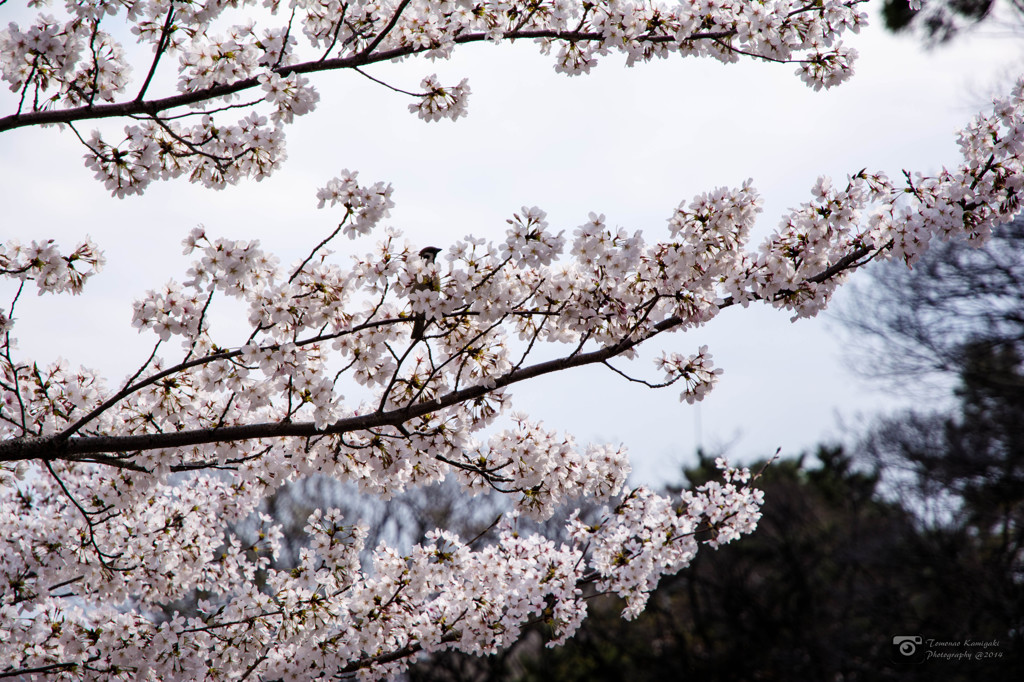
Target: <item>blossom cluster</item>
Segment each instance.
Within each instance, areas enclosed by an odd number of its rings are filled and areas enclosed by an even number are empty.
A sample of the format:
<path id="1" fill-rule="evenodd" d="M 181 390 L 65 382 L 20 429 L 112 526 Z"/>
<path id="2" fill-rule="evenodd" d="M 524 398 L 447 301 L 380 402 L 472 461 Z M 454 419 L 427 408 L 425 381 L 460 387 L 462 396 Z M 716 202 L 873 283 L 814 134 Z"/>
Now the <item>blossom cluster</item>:
<path id="1" fill-rule="evenodd" d="M 113 195 L 120 198 L 140 194 L 152 181 L 188 176 L 189 180 L 219 189 L 246 177 L 263 178 L 286 157 L 283 129 L 279 126 L 269 127 L 266 117 L 253 113 L 231 125 L 219 126 L 211 115 L 204 115 L 198 123 L 188 125 L 178 120 L 151 119 L 124 129 L 125 139 L 118 145 L 108 143 L 98 131 L 94 131 L 87 143 L 86 165 Z"/>
<path id="2" fill-rule="evenodd" d="M 447 119 L 456 120 L 467 113 L 470 90 L 467 79 L 463 79 L 458 85 L 448 88 L 443 87 L 435 74 L 424 78 L 420 86 L 426 93 L 420 97 L 419 102 L 410 104 L 408 109 L 427 122 Z"/>
<path id="3" fill-rule="evenodd" d="M 658 359 L 658 364 L 665 372 L 668 378 L 668 382 L 673 383 L 680 379 L 684 381 L 685 388 L 680 395 L 680 400 L 692 404 L 703 399 L 704 395 L 710 391 L 722 373 L 722 368 L 714 368 L 707 345 L 700 347 L 697 353 L 686 356 L 676 353 L 664 354 Z"/>
<path id="4" fill-rule="evenodd" d="M 34 241 L 27 245 L 15 240 L 0 244 L 0 276 L 13 278 L 22 281 L 33 281 L 40 294 L 69 292 L 73 294 L 80 294 L 86 281 L 101 270 L 105 261 L 102 254 L 94 243 L 88 237 L 68 255 L 63 255 L 52 239 L 42 243 Z"/>
<path id="5" fill-rule="evenodd" d="M 639 488 L 589 527 L 572 518 L 573 537 L 569 544 L 558 544 L 535 533 L 519 533 L 514 513 L 503 520 L 496 541 L 477 550 L 449 531 L 435 530 L 405 553 L 384 544 L 377 546 L 365 571 L 359 564 L 367 529 L 345 524 L 337 510 L 314 511 L 306 525 L 311 541 L 294 570 L 277 570 L 268 561 L 280 539 L 280 531 L 263 515 L 261 540 L 245 547 L 235 537 L 220 546 L 208 522 L 223 510 L 196 506 L 204 498 L 225 501 L 232 489 L 205 476 L 154 509 L 121 511 L 126 528 L 95 539 L 118 558 L 136 562 L 116 573 L 82 570 L 81 527 L 58 543 L 38 525 L 1 539 L 7 588 L 0 606 L 0 670 L 48 668 L 57 679 L 240 679 L 254 674 L 261 679 L 317 679 L 359 669 L 365 678 L 381 678 L 404 670 L 409 661 L 384 655 L 391 651 L 429 652 L 453 647 L 476 654 L 492 653 L 516 641 L 527 624 L 543 620 L 551 626 L 554 645 L 573 634 L 586 615 L 586 596 L 594 589 L 628 595 L 633 616 L 660 575 L 677 570 L 697 552 L 696 532 L 712 532 L 717 543 L 753 528 L 762 499 L 759 491 L 714 482 L 685 495 L 680 504 Z M 138 607 L 153 606 L 156 593 L 169 600 L 181 595 L 183 584 L 205 590 L 192 616 L 175 613 L 159 622 Z M 40 511 L 56 512 L 62 498 L 53 483 L 36 487 L 40 497 L 30 503 Z M 73 597 L 87 594 L 99 600 L 84 609 Z M 256 589 L 255 571 L 262 570 L 267 590 Z M 137 603 L 136 609 L 120 610 L 110 604 Z M 152 555 L 137 551 L 154 543 Z M 4 512 L 18 511 L 5 499 Z"/>
<path id="6" fill-rule="evenodd" d="M 259 13 L 270 26 L 260 28 L 251 16 L 256 0 L 195 2 L 82 0 L 63 4 L 63 17 L 41 14 L 26 25 L 12 23 L 0 30 L 0 76 L 18 96 L 18 109 L 0 120 L 0 130 L 28 125 L 132 116 L 139 121 L 125 127 L 121 141 L 96 131 L 80 137 L 87 148 L 86 164 L 116 197 L 140 193 L 153 181 L 181 177 L 215 188 L 271 173 L 284 159 L 284 126 L 314 109 L 320 97 L 306 74 L 335 69 L 352 69 L 383 84 L 362 68 L 406 56 L 447 59 L 459 44 L 535 40 L 543 53 L 555 52 L 555 70 L 571 75 L 588 74 L 602 56 L 619 53 L 629 65 L 673 56 L 713 58 L 729 64 L 744 56 L 797 65 L 798 75 L 812 88 L 832 87 L 851 77 L 856 51 L 843 45 L 841 36 L 865 26 L 866 16 L 858 7 L 864 0 L 697 0 L 668 4 L 643 0 L 503 0 L 499 2 L 462 0 L 305 0 L 287 3 L 267 0 Z M 423 79 L 418 94 L 384 83 L 417 99 L 408 108 L 427 122 L 466 116 L 469 84 L 443 85 L 432 74 Z M 102 29 L 116 20 L 126 20 L 136 45 L 122 45 L 115 36 L 129 33 Z M 174 91 L 154 94 L 155 84 L 177 81 Z M 133 71 L 128 64 L 136 59 L 146 67 Z M 242 118 L 227 118 L 241 108 Z"/>
<path id="7" fill-rule="evenodd" d="M 754 530 L 761 516 L 760 509 L 764 501 L 762 492 L 745 485 L 750 478 L 750 470 L 733 468 L 720 458 L 715 463 L 725 476 L 725 482 L 711 481 L 691 491 L 684 491 L 679 499 L 672 499 L 643 488 L 633 489 L 615 508 L 615 522 L 588 526 L 575 519 L 571 521 L 574 541 L 593 548 L 592 563 L 599 576 L 597 587 L 599 591 L 614 593 L 625 600 L 624 618 L 634 618 L 644 609 L 650 594 L 656 587 L 661 576 L 674 574 L 689 565 L 699 550 L 698 534 L 703 532 L 710 536 L 702 542 L 716 548 Z"/>
<path id="8" fill-rule="evenodd" d="M 328 204 L 332 207 L 341 204 L 354 219 L 345 223 L 345 234 L 351 238 L 361 235 L 369 234 L 376 225 L 390 214 L 390 210 L 393 206 L 391 186 L 379 181 L 368 187 L 362 187 L 357 182 L 358 172 L 345 170 L 317 191 L 318 208 L 323 208 Z"/>

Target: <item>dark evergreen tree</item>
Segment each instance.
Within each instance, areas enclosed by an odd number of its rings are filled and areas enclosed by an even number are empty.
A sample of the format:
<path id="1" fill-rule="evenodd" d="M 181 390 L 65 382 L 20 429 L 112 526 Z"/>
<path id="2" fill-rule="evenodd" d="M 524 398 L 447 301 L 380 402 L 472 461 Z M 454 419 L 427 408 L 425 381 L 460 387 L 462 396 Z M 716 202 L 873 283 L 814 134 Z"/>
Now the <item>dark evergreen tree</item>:
<path id="1" fill-rule="evenodd" d="M 1006 648 L 998 661 L 954 663 L 939 661 L 910 664 L 894 656 L 893 637 L 918 633 L 941 640 L 961 630 L 959 621 L 972 611 L 969 594 L 948 588 L 947 572 L 961 580 L 977 580 L 940 555 L 951 539 L 919 526 L 913 513 L 877 496 L 878 473 L 856 467 L 853 459 L 840 448 L 820 448 L 817 454 L 821 467 L 806 467 L 804 459 L 779 461 L 767 470 L 762 482 L 768 501 L 759 531 L 748 541 L 699 558 L 688 570 L 665 582 L 652 597 L 651 607 L 633 624 L 620 620 L 612 598 L 597 602 L 586 628 L 562 650 L 537 652 L 523 680 L 648 680 L 671 679 L 720 680 L 943 680 L 1003 679 L 1012 666 Z M 707 462 L 688 474 L 698 479 L 706 473 Z"/>
<path id="2" fill-rule="evenodd" d="M 1023 674 L 1020 652 L 1024 650 L 1024 362 L 1024 221 L 1019 219 L 979 250 L 959 241 L 937 243 L 914 268 L 919 278 L 912 282 L 885 266 L 874 271 L 874 286 L 859 295 L 856 306 L 846 310 L 846 319 L 857 338 L 850 346 L 869 351 L 858 356 L 858 367 L 868 374 L 884 373 L 892 384 L 912 385 L 929 376 L 950 387 L 950 405 L 909 411 L 879 419 L 859 447 L 858 457 L 883 474 L 882 491 L 916 516 L 922 542 L 919 559 L 923 568 L 931 567 L 935 604 L 924 603 L 924 612 L 933 614 L 956 603 L 960 619 L 945 626 L 950 639 L 989 637 L 1000 640 L 1013 655 L 1005 664 Z"/>
<path id="3" fill-rule="evenodd" d="M 1024 366 L 1012 345 L 991 344 L 987 340 L 965 346 L 961 383 L 956 392 L 961 404 L 955 414 L 910 412 L 881 420 L 863 444 L 860 456 L 886 472 L 889 496 L 898 497 L 907 508 L 916 512 L 923 540 L 921 562 L 931 562 L 938 591 L 934 610 L 948 605 L 951 597 L 960 602 L 958 627 L 948 633 L 954 639 L 987 637 L 1001 640 L 1014 652 L 1024 651 Z M 1016 665 L 1021 665 L 1020 653 L 1016 654 Z"/>

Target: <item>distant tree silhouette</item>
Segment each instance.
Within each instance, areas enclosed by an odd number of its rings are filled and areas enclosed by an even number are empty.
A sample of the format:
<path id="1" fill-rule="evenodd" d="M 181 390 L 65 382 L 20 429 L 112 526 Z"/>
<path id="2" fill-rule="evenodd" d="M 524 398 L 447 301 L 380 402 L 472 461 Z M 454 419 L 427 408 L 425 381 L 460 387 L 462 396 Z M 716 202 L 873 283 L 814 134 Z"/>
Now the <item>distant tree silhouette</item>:
<path id="1" fill-rule="evenodd" d="M 890 497 L 901 499 L 908 508 L 917 510 L 922 537 L 928 539 L 922 561 L 931 558 L 937 603 L 926 610 L 933 612 L 950 607 L 949 596 L 960 596 L 958 627 L 949 633 L 953 638 L 977 637 L 982 633 L 1003 640 L 1015 652 L 1024 651 L 1024 435 L 1024 366 L 1014 347 L 982 340 L 964 347 L 965 364 L 957 391 L 960 407 L 953 414 L 909 412 L 880 420 L 863 444 L 860 456 L 887 473 L 884 483 Z M 1019 652 L 1016 665 L 1022 665 Z"/>
<path id="2" fill-rule="evenodd" d="M 851 456 L 836 448 L 819 448 L 820 468 L 807 467 L 804 458 L 783 461 L 768 468 L 763 483 L 768 501 L 759 530 L 748 542 L 700 560 L 659 589 L 646 613 L 633 624 L 616 618 L 614 609 L 596 602 L 591 625 L 578 634 L 563 651 L 540 651 L 521 680 L 619 680 L 691 679 L 710 680 L 785 679 L 808 680 L 892 680 L 973 679 L 974 675 L 1001 675 L 1007 661 L 974 665 L 939 662 L 918 666 L 894 663 L 892 639 L 895 635 L 918 634 L 943 639 L 960 631 L 958 620 L 973 610 L 963 589 L 949 589 L 943 570 L 970 584 L 976 577 L 949 563 L 942 549 L 957 545 L 941 531 L 919 528 L 912 513 L 877 496 L 878 473 L 857 469 Z M 976 639 L 983 634 L 985 623 L 972 618 L 970 636 Z M 707 475 L 706 463 L 688 475 Z"/>
<path id="3" fill-rule="evenodd" d="M 958 240 L 933 240 L 929 250 L 914 266 L 912 273 L 886 262 L 867 268 L 867 285 L 855 286 L 850 299 L 839 308 L 840 319 L 853 338 L 847 344 L 852 368 L 871 379 L 887 383 L 898 392 L 912 392 L 921 385 L 938 386 L 945 392 L 956 386 L 968 365 L 979 361 L 979 346 L 989 346 L 996 355 L 1011 347 L 1017 355 L 1024 358 L 1024 220 L 1018 217 L 979 249 Z M 1004 373 L 972 371 L 971 382 L 998 382 L 1010 376 Z"/>

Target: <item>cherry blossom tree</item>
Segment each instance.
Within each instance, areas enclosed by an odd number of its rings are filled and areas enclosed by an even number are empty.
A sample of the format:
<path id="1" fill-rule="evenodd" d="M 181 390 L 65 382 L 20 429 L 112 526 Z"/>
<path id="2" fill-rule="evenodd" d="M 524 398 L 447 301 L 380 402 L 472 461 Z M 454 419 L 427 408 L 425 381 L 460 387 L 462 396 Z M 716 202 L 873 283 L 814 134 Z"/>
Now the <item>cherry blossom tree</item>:
<path id="1" fill-rule="evenodd" d="M 419 654 L 448 648 L 485 655 L 511 645 L 532 624 L 547 623 L 553 646 L 571 636 L 586 614 L 587 595 L 609 591 L 625 599 L 624 617 L 638 615 L 661 576 L 684 569 L 702 546 L 717 547 L 755 529 L 763 499 L 749 471 L 720 462 L 721 478 L 671 498 L 625 485 L 630 465 L 622 448 L 578 443 L 511 409 L 511 387 L 538 377 L 594 364 L 653 387 L 680 386 L 683 401 L 703 400 L 720 375 L 706 347 L 659 357 L 656 379 L 629 364 L 641 343 L 709 323 L 724 309 L 762 303 L 805 318 L 819 313 L 850 272 L 877 258 L 914 263 L 933 237 L 961 236 L 977 244 L 1017 212 L 1024 178 L 1024 84 L 960 133 L 961 160 L 935 176 L 908 173 L 900 182 L 864 169 L 836 183 L 825 177 L 756 249 L 748 245 L 761 202 L 753 184 L 716 189 L 681 203 L 658 238 L 611 228 L 595 213 L 569 236 L 550 228 L 543 210 L 526 207 L 511 217 L 503 242 L 467 237 L 428 259 L 398 231 L 381 226 L 393 206 L 391 186 L 344 171 L 317 192 L 321 206 L 340 211 L 339 227 L 288 267 L 253 241 L 223 239 L 196 227 L 183 242 L 195 259 L 184 279 L 150 291 L 134 304 L 134 326 L 156 338 L 151 356 L 126 380 L 109 384 L 93 370 L 35 363 L 16 348 L 16 307 L 22 293 L 79 294 L 104 263 L 99 247 L 87 241 L 68 251 L 49 241 L 0 246 L 0 271 L 16 292 L 0 318 L 0 525 L 0 675 L 106 680 L 383 678 L 401 672 Z M 47 13 L 0 31 L 0 72 L 19 102 L 0 130 L 59 124 L 87 148 L 87 165 L 116 197 L 142 193 L 152 181 L 183 177 L 215 188 L 272 173 L 284 160 L 284 129 L 318 102 L 311 78 L 321 71 L 362 68 L 407 58 L 446 59 L 461 45 L 480 41 L 535 43 L 568 75 L 586 74 L 607 53 L 622 52 L 630 65 L 673 56 L 789 63 L 812 89 L 836 86 L 852 74 L 855 55 L 840 39 L 866 22 L 858 0 L 692 0 L 668 7 L 649 2 L 352 0 L 183 1 L 71 0 L 59 19 Z M 436 528 L 406 551 L 384 543 L 365 549 L 366 528 L 331 509 L 316 509 L 307 519 L 308 542 L 292 571 L 273 567 L 282 531 L 259 505 L 284 484 L 316 474 L 351 482 L 379 498 L 443 480 L 456 481 L 467 495 L 496 490 L 511 501 L 490 541 Z M 426 122 L 465 115 L 470 88 L 426 75 L 409 108 Z M 222 298 L 236 299 L 247 309 L 249 329 L 238 338 L 215 338 L 210 322 Z M 549 519 L 561 514 L 564 543 L 521 529 L 519 518 Z M 79 130 L 84 121 L 129 119 L 121 140 Z M 328 251 L 344 237 L 375 243 L 347 262 Z M 164 605 L 198 594 L 196 612 L 162 619 Z M 244 543 L 227 529 L 243 519 L 261 526 L 257 541 Z M 597 521 L 583 521 L 573 508 L 594 501 L 607 505 Z M 178 75 L 174 92 L 154 94 L 168 70 Z"/>

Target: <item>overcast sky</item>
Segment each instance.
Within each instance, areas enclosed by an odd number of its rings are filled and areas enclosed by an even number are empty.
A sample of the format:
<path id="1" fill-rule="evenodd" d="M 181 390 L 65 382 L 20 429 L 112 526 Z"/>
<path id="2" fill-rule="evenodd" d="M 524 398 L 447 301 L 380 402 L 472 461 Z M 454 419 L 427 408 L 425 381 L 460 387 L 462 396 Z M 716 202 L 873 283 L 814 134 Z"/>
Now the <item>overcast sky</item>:
<path id="1" fill-rule="evenodd" d="M 752 178 L 765 199 L 758 237 L 771 230 L 786 209 L 806 200 L 819 173 L 841 180 L 865 167 L 898 175 L 903 168 L 927 173 L 958 162 L 955 133 L 1022 61 L 1016 41 L 984 35 L 927 53 L 916 40 L 885 35 L 871 6 L 872 27 L 847 41 L 861 52 L 853 80 L 829 92 L 812 92 L 787 65 L 673 59 L 627 70 L 620 59 L 605 58 L 591 76 L 571 78 L 554 73 L 552 62 L 531 44 L 462 46 L 450 63 L 418 61 L 374 66 L 372 75 L 413 91 L 422 77 L 436 71 L 447 84 L 468 76 L 472 90 L 468 119 L 427 124 L 407 112 L 407 99 L 353 73 L 321 74 L 314 79 L 322 98 L 317 110 L 288 128 L 289 160 L 272 178 L 215 192 L 180 181 L 153 185 L 143 197 L 114 200 L 82 165 L 83 150 L 68 130 L 23 130 L 0 134 L 0 237 L 26 240 L 52 237 L 69 246 L 87 233 L 107 252 L 107 267 L 81 297 L 29 297 L 20 302 L 17 328 L 22 353 L 44 363 L 58 357 L 103 370 L 115 385 L 147 356 L 153 340 L 130 328 L 130 301 L 172 277 L 182 281 L 187 263 L 179 242 L 199 222 L 214 236 L 258 238 L 287 264 L 337 225 L 338 214 L 316 210 L 315 190 L 343 168 L 359 170 L 361 180 L 393 182 L 397 206 L 389 222 L 416 244 L 445 245 L 466 234 L 500 239 L 508 216 L 526 204 L 546 209 L 553 228 L 571 232 L 593 211 L 604 213 L 610 225 L 644 230 L 649 241 L 660 239 L 674 207 L 700 192 Z M 678 389 L 650 391 L 603 371 L 582 370 L 514 388 L 515 405 L 552 428 L 567 430 L 581 439 L 625 443 L 632 453 L 637 482 L 673 480 L 699 444 L 744 461 L 776 451 L 791 455 L 843 434 L 838 418 L 856 428 L 878 410 L 895 410 L 900 397 L 875 391 L 846 370 L 841 334 L 823 318 L 791 324 L 785 312 L 755 307 L 728 310 L 704 329 L 670 337 L 630 369 L 657 379 L 649 359 L 661 348 L 690 353 L 706 342 L 725 375 L 698 409 L 678 401 Z M 338 243 L 338 258 L 370 249 L 367 240 Z M 12 112 L 14 98 L 3 90 L 0 111 Z M 0 288 L 6 306 L 11 289 Z"/>

